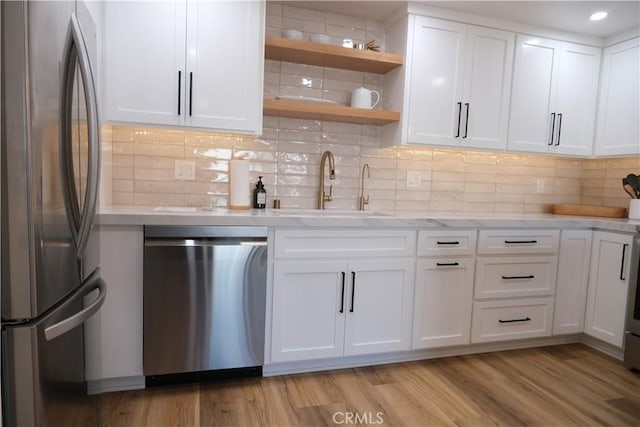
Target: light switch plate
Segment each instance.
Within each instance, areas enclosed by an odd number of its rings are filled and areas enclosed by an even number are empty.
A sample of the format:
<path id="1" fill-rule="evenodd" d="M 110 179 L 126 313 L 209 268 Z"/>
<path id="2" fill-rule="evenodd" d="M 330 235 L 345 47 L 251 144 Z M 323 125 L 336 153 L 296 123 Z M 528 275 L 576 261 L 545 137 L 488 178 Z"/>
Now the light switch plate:
<path id="1" fill-rule="evenodd" d="M 176 180 L 195 180 L 195 161 L 183 160 L 175 160 L 174 167 L 174 176 Z"/>
<path id="2" fill-rule="evenodd" d="M 537 178 L 536 193 L 544 193 L 545 191 L 545 182 L 544 178 Z"/>
<path id="3" fill-rule="evenodd" d="M 422 175 L 421 171 L 413 171 L 409 170 L 407 172 L 406 187 L 409 188 L 421 188 L 422 184 Z"/>

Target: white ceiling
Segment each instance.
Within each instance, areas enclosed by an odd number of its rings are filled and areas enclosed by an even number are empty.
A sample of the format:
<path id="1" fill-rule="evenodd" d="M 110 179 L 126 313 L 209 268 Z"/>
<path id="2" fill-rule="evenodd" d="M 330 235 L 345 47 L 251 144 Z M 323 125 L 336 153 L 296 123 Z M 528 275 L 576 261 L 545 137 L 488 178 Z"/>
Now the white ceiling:
<path id="1" fill-rule="evenodd" d="M 600 0 L 590 1 L 463 1 L 452 0 L 448 1 L 417 1 L 435 7 L 502 19 L 569 32 L 599 37 L 607 37 L 640 27 L 640 0 L 622 1 L 604 1 Z M 343 0 L 341 1 L 281 1 L 284 3 L 306 8 L 349 15 L 360 16 L 382 21 L 407 3 L 403 1 L 389 1 Z M 589 17 L 593 12 L 602 10 L 610 13 L 606 19 L 596 22 L 589 21 Z"/>

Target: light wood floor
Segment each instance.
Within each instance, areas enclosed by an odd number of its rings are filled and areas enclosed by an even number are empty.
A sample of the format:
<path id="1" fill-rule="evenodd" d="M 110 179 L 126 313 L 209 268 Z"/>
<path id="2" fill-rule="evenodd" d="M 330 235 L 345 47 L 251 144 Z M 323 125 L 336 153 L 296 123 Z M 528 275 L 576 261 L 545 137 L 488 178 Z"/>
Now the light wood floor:
<path id="1" fill-rule="evenodd" d="M 494 353 L 326 372 L 154 388 L 138 391 L 102 394 L 102 426 L 315 426 L 354 425 L 345 423 L 346 412 L 357 413 L 363 423 L 397 426 L 640 426 L 640 375 L 624 368 L 621 363 L 580 344 Z"/>

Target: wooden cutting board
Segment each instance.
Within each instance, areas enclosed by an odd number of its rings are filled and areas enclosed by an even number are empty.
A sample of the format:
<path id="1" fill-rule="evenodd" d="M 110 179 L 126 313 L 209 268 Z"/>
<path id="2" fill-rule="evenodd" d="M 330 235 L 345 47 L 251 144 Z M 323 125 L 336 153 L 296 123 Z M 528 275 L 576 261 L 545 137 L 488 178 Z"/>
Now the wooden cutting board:
<path id="1" fill-rule="evenodd" d="M 627 209 L 619 207 L 597 206 L 565 204 L 554 204 L 552 207 L 552 213 L 560 215 L 589 216 L 615 218 L 625 218 Z"/>

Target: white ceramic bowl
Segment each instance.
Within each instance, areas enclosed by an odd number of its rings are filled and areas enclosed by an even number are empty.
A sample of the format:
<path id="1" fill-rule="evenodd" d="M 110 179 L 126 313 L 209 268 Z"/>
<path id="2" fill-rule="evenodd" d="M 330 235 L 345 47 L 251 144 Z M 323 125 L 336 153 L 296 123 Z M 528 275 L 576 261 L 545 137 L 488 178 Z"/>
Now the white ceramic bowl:
<path id="1" fill-rule="evenodd" d="M 281 35 L 285 38 L 298 40 L 302 40 L 303 38 L 303 32 L 297 30 L 293 30 L 289 29 L 287 30 L 283 30 Z"/>
<path id="2" fill-rule="evenodd" d="M 321 43 L 328 44 L 330 40 L 328 36 L 324 34 L 311 34 L 309 37 L 309 41 L 316 43 Z"/>

